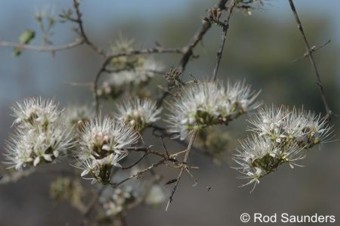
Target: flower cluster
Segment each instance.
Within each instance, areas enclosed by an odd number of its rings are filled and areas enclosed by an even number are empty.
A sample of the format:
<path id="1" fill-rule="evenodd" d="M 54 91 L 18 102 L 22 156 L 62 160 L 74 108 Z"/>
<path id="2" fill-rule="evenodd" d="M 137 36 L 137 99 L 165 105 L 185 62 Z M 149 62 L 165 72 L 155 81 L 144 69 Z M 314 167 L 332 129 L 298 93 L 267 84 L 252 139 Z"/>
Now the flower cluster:
<path id="1" fill-rule="evenodd" d="M 153 123 L 157 121 L 162 110 L 157 108 L 156 103 L 148 99 L 143 99 L 135 98 L 128 101 L 122 103 L 117 106 L 118 112 L 115 117 L 120 121 L 137 131 L 140 131 L 147 127 L 151 123 Z"/>
<path id="2" fill-rule="evenodd" d="M 17 126 L 16 134 L 12 137 L 8 143 L 7 150 L 7 154 L 8 163 L 17 169 L 30 165 L 36 166 L 40 163 L 45 162 L 47 163 L 52 162 L 62 154 L 72 147 L 73 143 L 70 134 L 66 129 L 61 117 L 63 110 L 58 110 L 58 106 L 52 100 L 48 101 L 40 98 L 30 98 L 12 108 L 14 117 L 16 118 L 13 124 Z"/>
<path id="3" fill-rule="evenodd" d="M 133 206 L 135 202 L 137 202 L 138 197 L 138 193 L 137 195 L 132 188 L 132 186 L 122 186 L 119 188 L 114 189 L 113 194 L 108 198 L 104 197 L 106 198 L 102 200 L 100 200 L 106 216 L 115 216 L 130 208 L 130 206 Z"/>
<path id="4" fill-rule="evenodd" d="M 80 150 L 77 150 L 76 157 L 81 165 L 82 170 L 81 177 L 87 176 L 87 178 L 91 179 L 93 183 L 97 181 L 105 184 L 110 182 L 112 166 L 120 167 L 118 162 L 128 155 L 126 148 L 138 141 L 138 135 L 130 128 L 119 122 L 117 122 L 107 117 L 102 120 L 97 118 L 85 123 L 80 135 L 79 140 Z"/>
<path id="5" fill-rule="evenodd" d="M 302 110 L 290 109 L 286 107 L 277 108 L 273 106 L 261 109 L 250 122 L 252 126 L 250 130 L 253 132 L 253 135 L 241 142 L 241 147 L 236 155 L 234 159 L 240 166 L 236 168 L 251 181 L 248 183 L 259 183 L 259 179 L 275 170 L 280 164 L 287 163 L 292 167 L 297 164 L 295 162 L 305 157 L 306 152 L 304 150 L 311 148 L 316 145 L 326 141 L 332 133 L 332 129 L 322 117 L 313 113 Z"/>
<path id="6" fill-rule="evenodd" d="M 158 72 L 162 70 L 162 66 L 157 62 L 153 59 L 149 57 L 132 55 L 123 55 L 125 56 L 114 57 L 111 61 L 108 69 L 111 73 L 108 78 L 104 81 L 97 91 L 99 96 L 105 98 L 109 97 L 116 98 L 127 90 L 139 88 L 147 84 L 154 76 Z M 134 50 L 134 44 L 133 40 L 129 40 L 119 39 L 113 47 L 113 54 L 118 54 L 123 52 L 127 53 Z"/>
<path id="7" fill-rule="evenodd" d="M 178 97 L 168 104 L 170 113 L 168 122 L 170 126 L 169 132 L 176 134 L 183 140 L 191 133 L 206 127 L 218 124 L 222 124 L 227 125 L 230 121 L 247 112 L 257 108 L 260 104 L 255 102 L 255 100 L 259 93 L 252 92 L 250 87 L 243 82 L 238 82 L 233 85 L 228 83 L 226 89 L 221 83 L 204 81 L 183 87 Z"/>
<path id="8" fill-rule="evenodd" d="M 163 189 L 157 184 L 153 184 L 146 187 L 129 185 L 125 186 L 121 186 L 115 189 L 110 193 L 109 197 L 107 197 L 107 194 L 103 194 L 100 198 L 101 207 L 104 209 L 105 216 L 108 217 L 117 216 L 115 215 L 124 214 L 128 210 L 139 205 L 140 204 L 144 204 L 153 207 L 158 207 L 162 203 L 163 203 L 165 199 L 165 195 Z"/>

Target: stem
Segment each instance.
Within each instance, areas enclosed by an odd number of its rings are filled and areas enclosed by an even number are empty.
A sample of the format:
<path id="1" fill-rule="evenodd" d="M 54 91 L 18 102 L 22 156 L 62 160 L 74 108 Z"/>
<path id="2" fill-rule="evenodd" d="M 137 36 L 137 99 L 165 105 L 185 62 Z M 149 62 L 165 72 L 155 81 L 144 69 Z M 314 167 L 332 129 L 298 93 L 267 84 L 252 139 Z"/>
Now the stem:
<path id="1" fill-rule="evenodd" d="M 226 20 L 223 25 L 222 39 L 221 42 L 220 47 L 216 55 L 216 59 L 217 59 L 216 63 L 213 73 L 212 81 L 216 81 L 218 71 L 220 63 L 222 56 L 223 51 L 225 44 L 226 39 L 228 30 L 229 30 L 229 25 L 232 13 L 235 6 L 234 0 L 232 4 L 228 9 L 228 16 Z"/>
<path id="2" fill-rule="evenodd" d="M 196 132 L 195 130 L 191 137 L 187 147 L 185 150 L 186 151 L 183 160 L 183 164 L 181 167 L 179 174 L 178 174 L 176 182 L 173 188 L 170 196 L 166 207 L 166 211 L 167 211 L 170 205 L 173 200 L 173 198 L 178 186 L 183 174 L 184 170 L 187 169 L 187 163 L 189 155 L 193 145 L 195 139 L 197 134 L 197 130 Z"/>
<path id="3" fill-rule="evenodd" d="M 182 57 L 180 60 L 178 69 L 181 74 L 184 71 L 187 64 L 189 60 L 193 54 L 193 50 L 196 46 L 202 39 L 207 32 L 211 27 L 211 22 L 208 20 L 203 20 L 201 27 L 198 32 L 194 35 L 188 45 L 183 48 L 183 52 L 184 52 Z M 220 0 L 215 7 L 221 9 L 219 10 L 223 10 L 227 7 L 225 7 L 226 3 L 230 0 Z"/>
<path id="4" fill-rule="evenodd" d="M 327 102 L 325 95 L 324 88 L 322 83 L 320 74 L 316 63 L 313 55 L 313 51 L 308 41 L 306 36 L 301 22 L 294 4 L 293 0 L 288 0 L 290 5 L 290 7 L 293 13 L 299 30 L 304 42 L 306 50 L 308 54 L 309 59 L 314 71 L 317 80 L 316 84 L 318 85 L 323 103 L 326 111 L 326 115 L 325 118 L 328 122 L 331 118 L 332 114 L 332 112 Z"/>

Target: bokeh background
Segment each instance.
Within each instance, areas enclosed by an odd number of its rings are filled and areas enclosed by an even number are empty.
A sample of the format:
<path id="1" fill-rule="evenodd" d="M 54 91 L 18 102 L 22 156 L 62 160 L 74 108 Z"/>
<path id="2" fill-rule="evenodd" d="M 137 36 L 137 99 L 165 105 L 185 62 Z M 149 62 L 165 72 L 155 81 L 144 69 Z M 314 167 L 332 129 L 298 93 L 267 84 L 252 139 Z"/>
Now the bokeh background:
<path id="1" fill-rule="evenodd" d="M 340 157 L 338 141 L 327 143 L 309 153 L 307 158 L 300 163 L 306 166 L 292 170 L 288 167 L 282 167 L 276 172 L 264 178 L 250 195 L 250 187 L 238 188 L 243 182 L 237 179 L 238 173 L 232 169 L 231 154 L 237 144 L 237 140 L 246 137 L 246 117 L 244 116 L 227 127 L 225 131 L 231 139 L 224 163 L 220 165 L 213 164 L 211 160 L 199 154 L 193 154 L 191 160 L 195 164 L 200 166 L 200 170 L 194 172 L 199 180 L 194 188 L 192 178 L 185 177 L 176 194 L 175 199 L 168 212 L 164 212 L 164 205 L 159 209 L 140 207 L 130 211 L 126 217 L 129 226 L 146 225 L 170 226 L 175 225 L 202 226 L 242 225 L 239 219 L 240 214 L 244 212 L 252 213 L 257 212 L 265 214 L 286 213 L 297 215 L 335 215 L 337 222 L 340 222 Z M 260 97 L 266 104 L 300 106 L 320 113 L 324 111 L 312 69 L 307 58 L 292 65 L 292 60 L 303 55 L 305 51 L 287 0 L 267 1 L 263 8 L 253 11 L 252 17 L 238 11 L 232 19 L 219 74 L 220 79 L 233 81 L 245 79 L 256 89 L 262 90 Z M 4 150 L 5 142 L 11 131 L 10 107 L 17 101 L 32 96 L 53 97 L 64 106 L 70 103 L 91 103 L 92 94 L 87 84 L 92 82 L 102 60 L 86 46 L 58 53 L 54 56 L 48 53 L 26 51 L 18 58 L 12 57 L 12 48 L 0 47 L 0 151 Z M 151 47 L 156 41 L 167 47 L 181 47 L 187 44 L 190 39 L 200 26 L 201 17 L 206 15 L 206 10 L 215 4 L 215 0 L 177 0 L 167 1 L 147 0 L 111 1 L 107 0 L 97 1 L 83 0 L 81 6 L 86 30 L 90 38 L 103 48 L 107 48 L 121 33 L 136 40 L 140 47 Z M 66 204 L 54 202 L 49 199 L 49 183 L 54 176 L 39 174 L 22 179 L 16 183 L 0 185 L 0 226 L 30 225 L 34 226 L 55 225 L 75 225 L 81 215 Z M 340 68 L 339 64 L 340 46 L 340 2 L 333 0 L 316 1 L 300 0 L 295 2 L 310 42 L 314 45 L 320 45 L 331 39 L 330 44 L 315 53 L 329 103 L 332 109 L 336 114 L 340 112 Z M 38 30 L 33 14 L 38 10 L 44 9 L 57 15 L 63 9 L 71 8 L 72 4 L 71 0 L 48 1 L 44 0 L 26 1 L 15 0 L 11 1 L 0 1 L 0 40 L 16 41 L 20 33 L 27 28 Z M 219 46 L 221 33 L 219 28 L 213 27 L 194 51 L 201 57 L 190 62 L 184 75 L 188 79 L 192 75 L 197 78 L 208 77 L 212 72 L 215 61 L 215 54 Z M 58 45 L 72 41 L 75 36 L 68 24 L 61 24 L 56 27 L 53 38 L 54 44 Z M 158 56 L 167 70 L 178 63 L 179 56 L 174 55 Z M 339 133 L 338 118 L 334 117 L 332 121 L 337 135 Z M 33 44 L 39 44 L 39 35 Z"/>

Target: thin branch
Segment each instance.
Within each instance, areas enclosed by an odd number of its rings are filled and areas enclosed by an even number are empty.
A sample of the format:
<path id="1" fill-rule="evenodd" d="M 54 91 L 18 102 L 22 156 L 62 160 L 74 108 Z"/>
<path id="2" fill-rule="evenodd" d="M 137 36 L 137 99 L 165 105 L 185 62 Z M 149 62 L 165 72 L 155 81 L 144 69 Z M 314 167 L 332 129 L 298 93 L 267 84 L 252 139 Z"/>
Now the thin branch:
<path id="1" fill-rule="evenodd" d="M 157 162 L 151 165 L 146 168 L 145 168 L 142 170 L 140 170 L 136 173 L 124 179 L 119 182 L 116 183 L 112 183 L 112 186 L 115 188 L 122 184 L 131 179 L 136 178 L 158 166 L 163 164 L 166 160 L 167 159 L 162 159 Z"/>
<path id="2" fill-rule="evenodd" d="M 176 159 L 173 159 L 168 156 L 168 155 L 155 151 L 151 150 L 150 147 L 128 147 L 130 148 L 125 148 L 125 150 L 139 152 L 143 152 L 148 154 L 152 154 L 156 156 L 160 157 L 164 159 L 168 159 L 166 160 L 170 161 L 176 162 Z"/>
<path id="3" fill-rule="evenodd" d="M 317 84 L 319 88 L 322 100 L 323 103 L 326 111 L 326 115 L 325 118 L 328 122 L 331 118 L 332 114 L 332 112 L 326 100 L 324 88 L 322 83 L 320 74 L 316 63 L 314 58 L 312 49 L 308 41 L 306 36 L 301 22 L 294 4 L 293 0 L 288 0 L 290 5 L 290 7 L 293 13 L 299 30 L 304 42 L 306 50 L 307 51 L 310 62 L 314 70 L 315 75 L 317 79 Z"/>
<path id="4" fill-rule="evenodd" d="M 314 52 L 313 53 L 324 47 L 330 43 L 331 43 L 331 40 L 329 40 L 323 44 L 319 46 L 315 46 L 315 45 L 311 47 L 310 52 Z M 307 53 L 304 53 L 304 55 L 295 59 L 291 61 L 291 63 L 295 63 L 309 56 L 309 52 L 305 52 Z"/>
<path id="5" fill-rule="evenodd" d="M 79 28 L 79 36 L 80 34 L 82 38 L 83 37 L 85 43 L 92 49 L 101 56 L 106 57 L 106 56 L 105 52 L 93 43 L 88 37 L 86 33 L 83 25 L 82 14 L 80 10 L 80 4 L 79 0 L 73 0 L 73 5 L 76 12 L 77 19 L 70 20 L 73 22 L 77 23 Z"/>
<path id="6" fill-rule="evenodd" d="M 226 20 L 224 22 L 222 27 L 223 31 L 222 34 L 222 38 L 221 42 L 220 47 L 216 55 L 216 64 L 213 73 L 212 80 L 215 81 L 216 81 L 218 71 L 220 63 L 222 56 L 223 50 L 224 48 L 227 35 L 227 33 L 229 29 L 230 20 L 233 12 L 233 10 L 235 7 L 236 6 L 234 0 L 231 5 L 228 9 L 227 12 L 228 12 L 228 16 Z"/>
<path id="7" fill-rule="evenodd" d="M 148 154 L 148 152 L 145 152 L 137 161 L 130 165 L 125 167 L 123 167 L 120 169 L 124 170 L 132 168 L 142 161 Z"/>
<path id="8" fill-rule="evenodd" d="M 14 47 L 14 48 L 30 50 L 42 52 L 50 52 L 54 53 L 58 51 L 61 51 L 69 49 L 82 45 L 84 42 L 84 40 L 80 38 L 77 38 L 76 40 L 70 43 L 64 45 L 58 46 L 40 46 L 28 45 L 17 43 L 4 41 L 0 41 L 0 46 L 7 47 Z"/>
<path id="9" fill-rule="evenodd" d="M 194 132 L 191 137 L 188 145 L 186 149 L 186 151 L 185 155 L 183 159 L 183 165 L 182 165 L 175 184 L 170 195 L 166 208 L 166 212 L 167 211 L 170 205 L 173 200 L 173 198 L 178 186 L 183 174 L 184 170 L 188 169 L 187 168 L 187 163 L 189 155 L 196 137 L 197 133 L 198 132 Z"/>
<path id="10" fill-rule="evenodd" d="M 184 52 L 182 57 L 180 60 L 178 70 L 182 73 L 185 69 L 188 62 L 193 55 L 193 50 L 196 46 L 202 39 L 207 32 L 211 27 L 211 22 L 208 20 L 203 20 L 202 23 L 201 27 L 198 32 L 194 35 L 188 45 L 183 48 L 183 52 Z M 217 3 L 216 8 L 216 9 L 223 10 L 227 7 L 225 6 L 228 1 L 229 0 L 221 0 Z"/>

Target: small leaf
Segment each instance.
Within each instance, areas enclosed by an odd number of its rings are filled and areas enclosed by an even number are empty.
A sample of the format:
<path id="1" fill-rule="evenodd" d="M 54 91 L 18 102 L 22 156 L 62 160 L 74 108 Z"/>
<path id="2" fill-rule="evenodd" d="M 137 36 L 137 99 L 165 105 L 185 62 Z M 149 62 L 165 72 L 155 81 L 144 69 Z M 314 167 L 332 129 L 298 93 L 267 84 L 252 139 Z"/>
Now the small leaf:
<path id="1" fill-rule="evenodd" d="M 34 39 L 35 35 L 35 31 L 28 29 L 21 33 L 18 39 L 19 40 L 19 44 L 24 45 L 28 44 Z M 22 52 L 22 48 L 19 46 L 18 46 L 14 48 L 13 52 L 13 56 L 18 57 L 16 56 L 20 56 Z"/>

